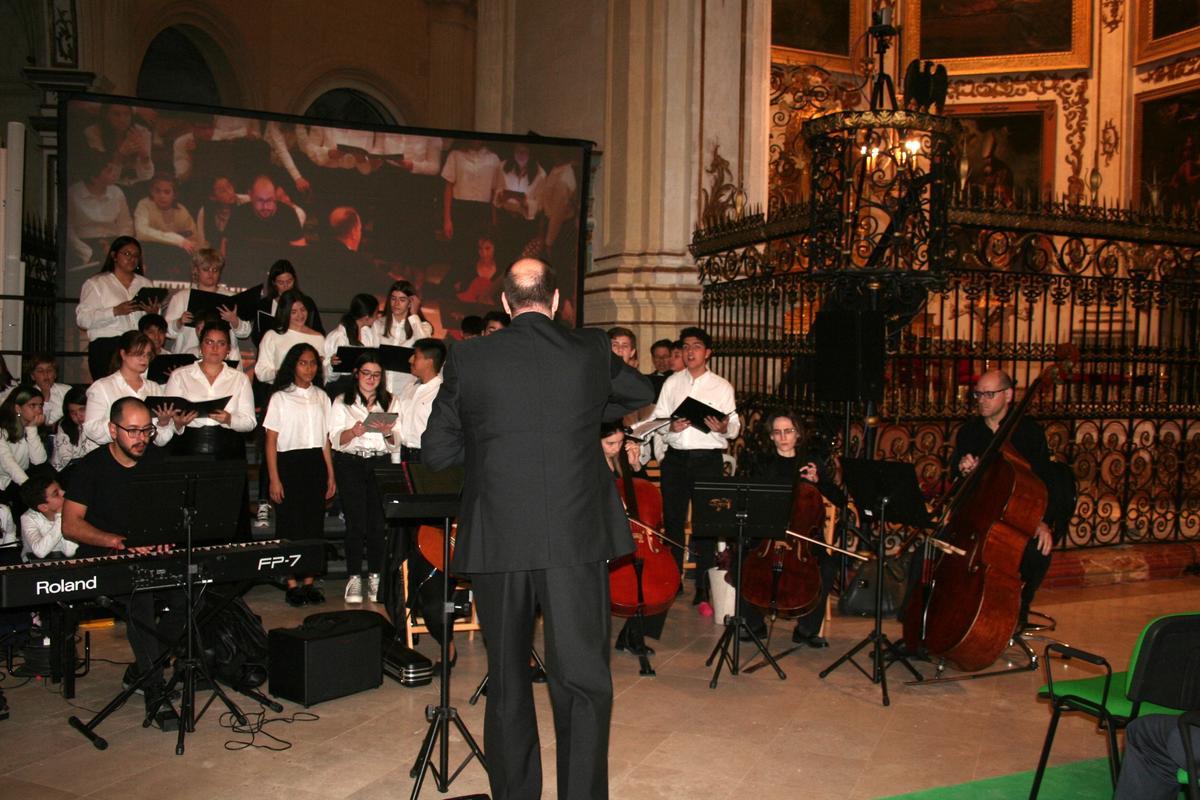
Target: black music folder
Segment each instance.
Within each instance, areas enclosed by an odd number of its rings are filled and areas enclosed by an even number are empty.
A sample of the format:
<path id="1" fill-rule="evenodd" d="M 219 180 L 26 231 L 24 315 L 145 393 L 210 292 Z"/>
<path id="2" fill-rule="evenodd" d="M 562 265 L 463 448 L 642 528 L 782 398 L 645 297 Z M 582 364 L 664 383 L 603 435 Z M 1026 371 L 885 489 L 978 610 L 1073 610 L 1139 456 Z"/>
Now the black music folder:
<path id="1" fill-rule="evenodd" d="M 232 396 L 227 396 L 210 400 L 192 401 L 182 397 L 174 396 L 157 396 L 146 398 L 145 403 L 156 416 L 158 409 L 168 404 L 173 405 L 176 412 L 188 413 L 194 410 L 198 416 L 206 416 L 212 412 L 224 410 Z"/>
<path id="2" fill-rule="evenodd" d="M 338 372 L 349 372 L 363 352 L 373 351 L 378 353 L 381 366 L 387 371 L 410 373 L 409 359 L 413 352 L 413 348 L 390 345 L 383 345 L 376 347 L 366 347 L 342 346 L 337 349 L 336 356 L 340 361 Z"/>
<path id="3" fill-rule="evenodd" d="M 714 417 L 718 419 L 725 419 L 734 411 L 726 412 L 720 411 L 692 397 L 686 397 L 671 414 L 671 419 L 687 419 L 693 427 L 706 434 L 712 432 L 704 421 L 706 417 Z"/>
<path id="4" fill-rule="evenodd" d="M 156 303 L 160 305 L 165 301 L 170 291 L 169 289 L 153 287 L 144 287 L 138 291 L 133 300 L 141 305 L 151 305 Z"/>
<path id="5" fill-rule="evenodd" d="M 235 308 L 239 320 L 248 320 L 254 317 L 261 294 L 262 283 L 234 295 L 228 295 L 191 288 L 187 310 L 193 318 L 189 325 L 194 327 L 203 315 L 209 312 L 218 316 L 220 307 Z"/>
<path id="6" fill-rule="evenodd" d="M 198 359 L 190 354 L 174 354 L 168 353 L 156 356 L 149 364 L 147 376 L 150 380 L 160 384 L 164 384 L 173 370 L 195 363 Z"/>

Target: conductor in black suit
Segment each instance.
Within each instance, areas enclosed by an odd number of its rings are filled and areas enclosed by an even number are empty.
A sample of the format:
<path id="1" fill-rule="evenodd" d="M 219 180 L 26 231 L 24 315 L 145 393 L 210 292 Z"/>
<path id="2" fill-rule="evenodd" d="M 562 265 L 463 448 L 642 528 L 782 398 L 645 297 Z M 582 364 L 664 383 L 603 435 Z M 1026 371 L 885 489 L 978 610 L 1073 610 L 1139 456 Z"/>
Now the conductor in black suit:
<path id="1" fill-rule="evenodd" d="M 544 614 L 547 675 L 556 725 L 558 798 L 607 798 L 607 757 L 612 700 L 609 654 L 610 611 L 607 560 L 633 551 L 628 522 L 598 443 L 599 426 L 654 401 L 650 382 L 615 357 L 603 330 L 569 330 L 552 321 L 560 301 L 550 266 L 524 258 L 511 265 L 503 281 L 502 302 L 513 324 L 489 336 L 464 341 L 451 349 L 422 443 L 422 462 L 436 470 L 463 463 L 465 477 L 452 570 L 471 577 L 488 653 L 489 681 L 484 733 L 491 793 L 496 800 L 524 800 L 542 796 L 540 752 L 529 665 L 536 605 Z"/>

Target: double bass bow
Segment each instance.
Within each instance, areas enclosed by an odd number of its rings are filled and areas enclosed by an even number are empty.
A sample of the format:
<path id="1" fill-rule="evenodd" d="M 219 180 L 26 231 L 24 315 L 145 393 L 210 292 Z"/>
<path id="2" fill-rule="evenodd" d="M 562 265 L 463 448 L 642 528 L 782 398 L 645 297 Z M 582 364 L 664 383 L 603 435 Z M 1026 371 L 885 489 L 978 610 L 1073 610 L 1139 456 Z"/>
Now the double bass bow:
<path id="1" fill-rule="evenodd" d="M 919 648 L 968 672 L 987 668 L 998 658 L 1013 635 L 1019 614 L 1021 588 L 1020 563 L 1028 541 L 1034 534 L 1048 504 L 1047 489 L 1009 440 L 1031 403 L 1045 385 L 1052 381 L 1074 353 L 1061 346 L 1057 354 L 1060 363 L 1047 368 L 1041 373 L 1015 408 L 1011 408 L 973 470 L 956 483 L 944 508 L 943 519 L 934 537 L 963 553 L 942 551 L 935 555 L 927 546 L 922 578 L 912 593 L 903 624 L 905 642 L 915 653 Z"/>

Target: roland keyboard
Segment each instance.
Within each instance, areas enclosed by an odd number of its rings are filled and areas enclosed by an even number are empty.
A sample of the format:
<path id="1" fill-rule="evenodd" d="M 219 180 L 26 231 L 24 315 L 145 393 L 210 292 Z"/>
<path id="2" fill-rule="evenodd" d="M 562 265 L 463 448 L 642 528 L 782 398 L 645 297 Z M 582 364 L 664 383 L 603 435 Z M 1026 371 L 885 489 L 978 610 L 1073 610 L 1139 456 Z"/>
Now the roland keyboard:
<path id="1" fill-rule="evenodd" d="M 168 554 L 140 555 L 125 553 L 115 555 L 47 561 L 0 567 L 0 608 L 27 606 L 53 602 L 82 600 L 102 596 L 122 596 L 135 591 L 177 587 L 185 585 L 186 562 L 185 553 L 179 550 Z M 325 571 L 325 543 L 321 540 L 267 540 L 256 542 L 194 547 L 192 552 L 197 584 L 233 582 L 299 574 L 319 574 Z"/>

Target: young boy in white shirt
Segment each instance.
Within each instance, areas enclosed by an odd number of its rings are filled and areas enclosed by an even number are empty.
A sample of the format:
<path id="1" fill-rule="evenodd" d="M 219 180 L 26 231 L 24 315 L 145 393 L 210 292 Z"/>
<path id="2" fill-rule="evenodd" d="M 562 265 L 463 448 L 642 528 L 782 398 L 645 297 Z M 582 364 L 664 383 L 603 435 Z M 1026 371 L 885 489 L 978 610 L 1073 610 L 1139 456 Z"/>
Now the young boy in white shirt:
<path id="1" fill-rule="evenodd" d="M 31 557 L 42 559 L 53 555 L 69 558 L 74 557 L 78 544 L 63 537 L 61 513 L 65 498 L 62 488 L 53 478 L 39 476 L 30 478 L 21 488 L 23 501 L 29 508 L 21 516 L 21 534 L 24 546 L 23 557 L 28 561 Z"/>

